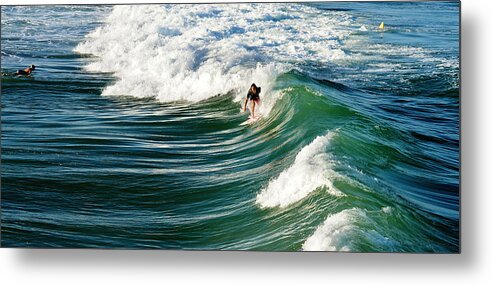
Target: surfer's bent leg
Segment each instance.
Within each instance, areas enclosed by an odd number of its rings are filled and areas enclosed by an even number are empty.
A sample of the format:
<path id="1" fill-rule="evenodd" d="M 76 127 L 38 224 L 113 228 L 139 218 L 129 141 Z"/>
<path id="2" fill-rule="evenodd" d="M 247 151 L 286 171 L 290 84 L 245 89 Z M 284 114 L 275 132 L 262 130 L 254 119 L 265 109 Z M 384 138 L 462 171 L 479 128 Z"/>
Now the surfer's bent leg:
<path id="1" fill-rule="evenodd" d="M 255 118 L 255 110 L 256 100 L 251 100 L 252 102 L 252 118 Z"/>

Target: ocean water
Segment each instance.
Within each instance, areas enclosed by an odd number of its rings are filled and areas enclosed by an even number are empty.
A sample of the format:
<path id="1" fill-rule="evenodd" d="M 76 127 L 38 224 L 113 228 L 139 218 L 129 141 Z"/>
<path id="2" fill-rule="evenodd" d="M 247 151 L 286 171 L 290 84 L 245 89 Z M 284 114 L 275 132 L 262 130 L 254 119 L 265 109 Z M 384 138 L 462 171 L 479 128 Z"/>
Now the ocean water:
<path id="1" fill-rule="evenodd" d="M 459 101 L 459 2 L 334 2 L 293 4 L 85 6 L 1 6 L 1 242 L 3 247 L 55 247 L 140 248 L 222 250 L 404 252 L 459 252 Z M 259 122 L 242 126 L 249 113 L 240 111 L 248 88 L 253 81 L 262 88 Z M 12 73 L 31 64 L 38 66 L 31 77 L 14 77 Z M 377 30 L 383 20 L 386 29 Z"/>

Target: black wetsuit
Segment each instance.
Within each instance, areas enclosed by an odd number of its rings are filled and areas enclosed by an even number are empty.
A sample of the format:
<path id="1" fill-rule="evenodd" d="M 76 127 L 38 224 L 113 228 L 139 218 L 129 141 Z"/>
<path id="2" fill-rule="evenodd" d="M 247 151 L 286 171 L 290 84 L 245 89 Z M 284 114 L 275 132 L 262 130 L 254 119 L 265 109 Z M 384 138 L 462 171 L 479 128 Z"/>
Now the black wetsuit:
<path id="1" fill-rule="evenodd" d="M 250 100 L 255 101 L 259 101 L 260 97 L 259 98 L 260 90 L 259 91 L 258 88 L 256 93 L 254 93 L 250 90 L 249 92 L 248 90 L 247 98 Z"/>
<path id="2" fill-rule="evenodd" d="M 16 74 L 17 75 L 30 75 L 31 72 L 28 72 L 24 70 L 18 70 Z"/>

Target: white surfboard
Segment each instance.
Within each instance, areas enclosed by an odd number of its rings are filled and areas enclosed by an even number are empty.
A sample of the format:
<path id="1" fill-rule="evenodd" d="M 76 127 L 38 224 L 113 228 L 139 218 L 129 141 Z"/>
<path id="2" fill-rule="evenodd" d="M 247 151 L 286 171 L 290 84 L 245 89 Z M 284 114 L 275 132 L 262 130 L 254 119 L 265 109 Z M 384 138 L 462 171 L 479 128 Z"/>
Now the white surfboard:
<path id="1" fill-rule="evenodd" d="M 249 115 L 248 120 L 240 124 L 242 126 L 246 125 L 250 125 L 258 121 L 261 117 L 261 115 L 258 115 L 254 117 L 250 116 Z"/>

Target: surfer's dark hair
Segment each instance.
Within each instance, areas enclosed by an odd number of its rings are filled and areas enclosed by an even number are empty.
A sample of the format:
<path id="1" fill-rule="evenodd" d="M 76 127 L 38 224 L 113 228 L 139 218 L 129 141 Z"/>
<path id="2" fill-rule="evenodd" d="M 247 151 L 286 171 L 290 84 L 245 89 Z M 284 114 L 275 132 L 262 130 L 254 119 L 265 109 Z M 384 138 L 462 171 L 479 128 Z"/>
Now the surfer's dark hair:
<path id="1" fill-rule="evenodd" d="M 255 82 L 254 84 L 253 82 L 250 88 L 250 90 L 253 86 L 256 90 L 256 94 L 260 94 L 261 90 L 261 87 L 256 86 Z"/>
<path id="2" fill-rule="evenodd" d="M 33 64 L 29 67 L 33 70 L 35 70 L 35 65 Z"/>

